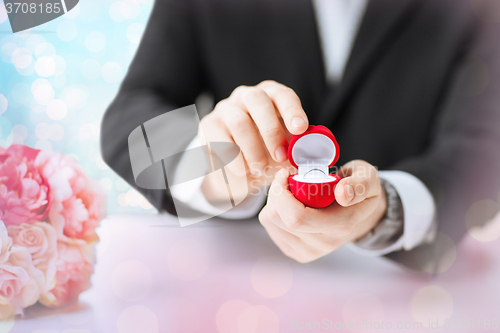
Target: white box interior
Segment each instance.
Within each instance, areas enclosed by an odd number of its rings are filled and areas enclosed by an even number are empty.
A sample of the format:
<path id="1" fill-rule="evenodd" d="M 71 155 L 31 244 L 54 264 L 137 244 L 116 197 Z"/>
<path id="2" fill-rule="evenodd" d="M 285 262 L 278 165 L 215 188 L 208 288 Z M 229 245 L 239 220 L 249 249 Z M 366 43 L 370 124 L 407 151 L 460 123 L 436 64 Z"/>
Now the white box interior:
<path id="1" fill-rule="evenodd" d="M 323 134 L 314 133 L 303 136 L 296 141 L 292 149 L 292 157 L 295 163 L 298 167 L 298 174 L 293 177 L 294 180 L 306 183 L 325 183 L 334 181 L 338 179 L 329 175 L 329 167 L 336 155 L 336 149 L 335 145 L 331 139 Z"/>

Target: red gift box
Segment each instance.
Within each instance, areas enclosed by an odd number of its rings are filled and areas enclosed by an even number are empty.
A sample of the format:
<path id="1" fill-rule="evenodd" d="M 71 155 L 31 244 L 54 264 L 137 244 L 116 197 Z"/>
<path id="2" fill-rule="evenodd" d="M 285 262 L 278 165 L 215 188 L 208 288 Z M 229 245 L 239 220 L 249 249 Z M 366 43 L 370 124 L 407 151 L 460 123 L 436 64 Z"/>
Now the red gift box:
<path id="1" fill-rule="evenodd" d="M 298 169 L 298 174 L 290 175 L 288 179 L 291 191 L 297 199 L 307 206 L 315 208 L 320 208 L 327 207 L 335 201 L 334 189 L 341 178 L 334 174 L 329 174 L 329 167 L 333 166 L 338 159 L 340 151 L 339 146 L 334 136 L 328 128 L 320 125 L 318 126 L 310 125 L 308 129 L 302 134 L 293 136 L 290 142 L 288 150 L 288 158 L 291 164 Z"/>

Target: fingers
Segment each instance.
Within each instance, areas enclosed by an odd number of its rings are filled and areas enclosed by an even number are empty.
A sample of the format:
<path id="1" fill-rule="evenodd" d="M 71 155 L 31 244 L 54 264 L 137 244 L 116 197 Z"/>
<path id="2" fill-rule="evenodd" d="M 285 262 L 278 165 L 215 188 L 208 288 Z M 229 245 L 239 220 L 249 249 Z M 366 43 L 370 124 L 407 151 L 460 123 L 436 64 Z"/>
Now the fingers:
<path id="1" fill-rule="evenodd" d="M 301 263 L 306 263 L 316 259 L 324 255 L 325 251 L 311 244 L 309 240 L 305 238 L 302 238 L 280 227 L 281 219 L 273 207 L 268 204 L 261 212 L 259 215 L 259 220 L 266 230 L 270 237 L 285 255 Z"/>
<path id="2" fill-rule="evenodd" d="M 288 188 L 288 180 L 289 172 L 285 169 L 281 169 L 276 176 L 269 190 L 268 200 L 275 208 L 285 226 L 291 230 L 300 232 L 313 233 L 318 233 L 325 230 L 325 225 L 321 219 L 314 219 L 317 216 L 318 210 L 305 207 L 304 204 L 297 200 Z"/>
<path id="3" fill-rule="evenodd" d="M 276 175 L 274 180 L 269 190 L 268 201 L 273 204 L 285 225 L 291 229 L 297 228 L 302 222 L 302 217 L 304 213 L 305 207 L 302 203 L 295 198 L 288 188 L 288 180 L 289 172 L 285 169 L 281 169 Z"/>
<path id="4" fill-rule="evenodd" d="M 243 109 L 246 109 L 259 131 L 270 155 L 276 162 L 283 162 L 287 160 L 287 140 L 285 131 L 278 116 L 274 105 L 272 101 L 265 91 L 257 87 L 247 87 L 241 94 L 241 96 L 238 101 Z"/>
<path id="5" fill-rule="evenodd" d="M 287 169 L 282 169 L 277 174 L 270 188 L 268 198 L 268 202 L 272 203 L 284 224 L 287 228 L 294 232 L 315 233 L 320 233 L 331 229 L 333 220 L 332 218 L 325 219 L 326 210 L 322 210 L 309 208 L 295 198 L 288 188 L 288 179 L 289 173 Z"/>
<path id="6" fill-rule="evenodd" d="M 302 246 L 299 237 L 285 231 L 275 225 L 272 221 L 270 215 L 270 210 L 269 206 L 265 206 L 259 215 L 259 220 L 275 244 L 288 256 L 294 258 L 298 257 L 297 249 Z"/>
<path id="7" fill-rule="evenodd" d="M 203 137 L 209 142 L 230 142 L 238 145 L 244 158 L 244 163 L 233 163 L 228 169 L 234 174 L 240 176 L 246 173 L 247 167 L 254 176 L 265 174 L 265 170 L 275 162 L 282 163 L 287 161 L 288 142 L 287 137 L 290 133 L 299 134 L 305 131 L 308 126 L 307 116 L 302 108 L 300 100 L 293 90 L 273 81 L 266 81 L 255 87 L 242 86 L 235 89 L 229 98 L 218 103 L 214 111 L 202 120 Z"/>
<path id="8" fill-rule="evenodd" d="M 210 142 L 222 142 L 235 143 L 229 132 L 223 122 L 216 118 L 211 115 L 207 115 L 209 116 L 204 117 L 200 124 L 200 136 L 210 148 Z M 234 159 L 227 167 L 231 173 L 241 177 L 246 175 L 246 170 L 244 162 L 239 159 Z M 210 154 L 213 154 L 212 150 Z M 214 157 L 210 157 L 213 159 Z"/>
<path id="9" fill-rule="evenodd" d="M 340 182 L 337 185 L 335 191 L 335 197 L 338 204 L 345 207 L 351 206 L 359 203 L 366 199 L 379 195 L 381 192 L 380 182 L 376 168 L 364 161 L 356 160 L 346 164 L 340 169 L 339 174 L 342 178 Z"/>
<path id="10" fill-rule="evenodd" d="M 294 197 L 288 189 L 288 178 L 289 174 L 286 169 L 282 169 L 276 176 L 269 192 L 268 203 L 259 216 L 259 219 L 273 240 L 285 254 L 300 262 L 309 262 L 333 251 L 347 242 L 358 238 L 372 228 L 380 219 L 385 209 L 379 196 L 368 197 L 356 204 L 344 207 L 336 203 L 322 209 L 314 209 L 306 207 Z M 344 170 L 344 175 L 351 174 L 347 177 L 354 184 L 362 175 L 352 172 L 348 173 Z M 358 167 L 367 167 L 367 163 L 363 162 L 356 165 Z M 353 168 L 354 172 L 360 168 Z"/>
<path id="11" fill-rule="evenodd" d="M 376 197 L 367 198 L 356 205 L 351 207 L 342 207 L 339 203 L 335 203 L 323 209 L 315 209 L 306 207 L 299 201 L 295 198 L 288 188 L 288 170 L 282 169 L 276 176 L 269 190 L 268 202 L 272 204 L 286 227 L 293 232 L 313 233 L 322 233 L 335 232 L 336 234 L 346 236 L 353 231 L 352 227 L 355 221 L 361 220 L 365 218 L 375 210 L 379 201 Z"/>
<path id="12" fill-rule="evenodd" d="M 293 90 L 285 86 L 272 81 L 265 81 L 254 87 L 241 86 L 234 90 L 229 99 L 240 108 L 249 114 L 256 126 L 268 151 L 269 155 L 277 162 L 283 162 L 287 160 L 287 134 L 285 127 L 291 134 L 302 134 L 308 127 L 308 121 L 307 116 L 303 109 L 299 98 Z M 281 120 L 281 119 L 283 119 L 284 127 Z"/>
<path id="13" fill-rule="evenodd" d="M 234 141 L 240 148 L 250 171 L 253 174 L 258 174 L 263 172 L 268 164 L 269 163 L 268 154 L 263 144 L 258 130 L 248 113 L 233 105 L 225 105 L 227 106 L 222 106 L 223 120 L 226 127 L 229 131 Z"/>
<path id="14" fill-rule="evenodd" d="M 264 81 L 257 86 L 266 92 L 267 95 L 271 98 L 284 121 L 285 125 L 289 132 L 295 135 L 301 134 L 306 131 L 309 125 L 308 122 L 308 117 L 303 109 L 299 98 L 293 89 L 287 87 L 274 81 Z"/>

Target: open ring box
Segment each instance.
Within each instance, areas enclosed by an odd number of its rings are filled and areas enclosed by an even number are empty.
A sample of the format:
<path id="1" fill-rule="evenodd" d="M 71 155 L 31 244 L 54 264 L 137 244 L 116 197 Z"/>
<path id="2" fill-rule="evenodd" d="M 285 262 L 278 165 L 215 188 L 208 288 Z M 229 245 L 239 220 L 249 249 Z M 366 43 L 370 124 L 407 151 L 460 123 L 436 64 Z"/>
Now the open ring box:
<path id="1" fill-rule="evenodd" d="M 307 206 L 315 208 L 320 208 L 327 207 L 335 201 L 334 191 L 337 184 L 342 178 L 334 174 L 329 174 L 329 167 L 333 166 L 339 157 L 339 146 L 335 138 L 329 129 L 321 125 L 317 126 L 311 125 L 303 134 L 292 136 L 288 150 L 288 158 L 291 164 L 298 169 L 298 174 L 292 175 L 288 178 L 291 191 L 296 198 Z"/>

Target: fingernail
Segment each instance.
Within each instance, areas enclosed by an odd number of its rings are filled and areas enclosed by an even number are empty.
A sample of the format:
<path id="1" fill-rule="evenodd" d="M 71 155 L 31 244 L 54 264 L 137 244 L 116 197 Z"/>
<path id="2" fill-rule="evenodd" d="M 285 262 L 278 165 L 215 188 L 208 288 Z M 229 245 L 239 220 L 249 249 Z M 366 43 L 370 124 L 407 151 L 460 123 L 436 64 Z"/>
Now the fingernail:
<path id="1" fill-rule="evenodd" d="M 295 128 L 298 128 L 302 126 L 306 123 L 304 119 L 301 117 L 294 117 L 291 122 L 291 126 Z"/>
<path id="2" fill-rule="evenodd" d="M 348 201 L 349 202 L 353 200 L 354 196 L 354 188 L 350 185 L 344 185 L 344 190 L 346 197 Z"/>
<path id="3" fill-rule="evenodd" d="M 287 160 L 287 150 L 285 146 L 280 146 L 280 147 L 276 149 L 275 154 L 275 160 L 278 162 L 283 162 Z"/>

